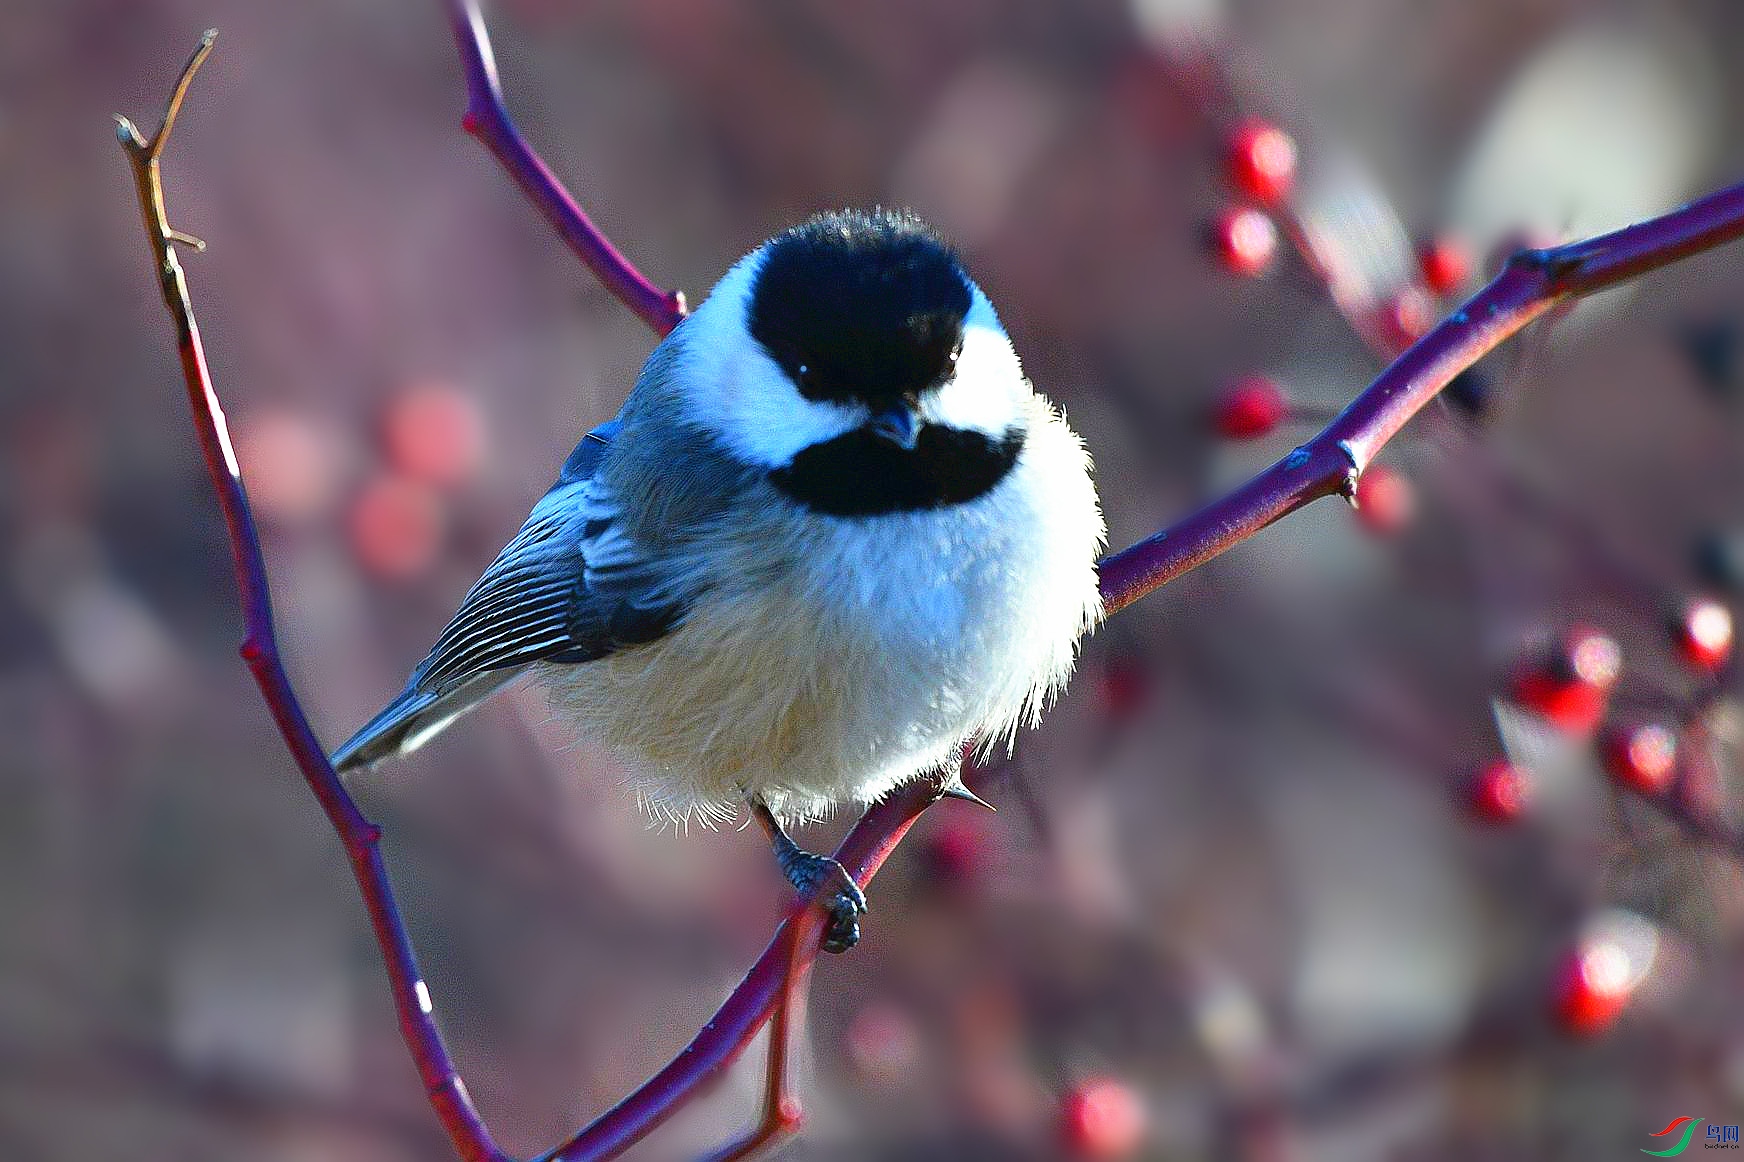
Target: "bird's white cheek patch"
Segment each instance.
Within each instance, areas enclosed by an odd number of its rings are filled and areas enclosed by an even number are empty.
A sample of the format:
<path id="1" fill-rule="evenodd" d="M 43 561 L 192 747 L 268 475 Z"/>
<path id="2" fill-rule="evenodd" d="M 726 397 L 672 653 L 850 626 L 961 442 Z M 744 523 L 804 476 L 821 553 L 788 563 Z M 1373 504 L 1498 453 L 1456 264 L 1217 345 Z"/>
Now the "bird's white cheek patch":
<path id="1" fill-rule="evenodd" d="M 982 311 L 978 295 L 977 307 L 966 318 L 962 347 L 953 379 L 925 399 L 921 412 L 925 420 L 948 427 L 978 431 L 997 439 L 1022 418 L 1023 401 L 1028 392 L 1017 355 L 989 309 Z"/>
<path id="2" fill-rule="evenodd" d="M 772 468 L 788 465 L 799 452 L 813 445 L 836 438 L 866 421 L 866 410 L 849 405 L 812 401 L 803 397 L 774 362 L 766 357 L 749 356 L 740 366 L 738 382 L 728 384 L 717 433 L 736 456 L 746 462 Z"/>
<path id="3" fill-rule="evenodd" d="M 685 372 L 691 382 L 693 414 L 697 422 L 740 460 L 767 468 L 785 466 L 805 447 L 844 434 L 866 419 L 863 409 L 808 400 L 747 330 L 746 314 L 758 251 L 735 265 L 684 324 Z"/>

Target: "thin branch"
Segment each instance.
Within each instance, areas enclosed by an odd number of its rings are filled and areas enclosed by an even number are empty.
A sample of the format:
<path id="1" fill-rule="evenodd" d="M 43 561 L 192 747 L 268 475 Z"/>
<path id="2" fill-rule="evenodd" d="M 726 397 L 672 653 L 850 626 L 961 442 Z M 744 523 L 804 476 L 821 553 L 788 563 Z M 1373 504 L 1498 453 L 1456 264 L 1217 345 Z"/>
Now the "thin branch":
<path id="1" fill-rule="evenodd" d="M 175 322 L 179 354 L 198 439 L 228 529 L 245 626 L 241 651 L 296 763 L 341 840 L 366 905 L 391 986 L 403 1036 L 417 1066 L 431 1102 L 461 1157 L 468 1162 L 503 1162 L 507 1157 L 494 1145 L 447 1053 L 380 855 L 380 830 L 363 816 L 339 780 L 311 728 L 284 671 L 274 629 L 269 589 L 260 544 L 221 406 L 214 389 L 176 244 L 186 236 L 168 226 L 159 162 L 189 83 L 212 49 L 217 31 L 209 30 L 179 76 L 158 130 L 147 140 L 127 117 L 117 116 L 118 136 L 131 166 L 165 305 Z"/>
<path id="2" fill-rule="evenodd" d="M 758 960 L 696 1037 L 660 1072 L 549 1155 L 549 1162 L 591 1162 L 613 1158 L 667 1120 L 743 1053 L 773 1013 L 795 976 L 810 969 L 820 951 L 817 933 L 796 944 L 797 952 L 790 952 L 786 937 L 803 912 L 786 919 Z M 864 814 L 833 854 L 859 885 L 867 885 L 924 810 L 939 798 L 936 786 L 929 780 L 906 784 Z"/>
<path id="3" fill-rule="evenodd" d="M 804 1119 L 801 1103 L 789 1090 L 788 1062 L 792 1045 L 793 1029 L 802 1025 L 805 989 L 809 974 L 799 955 L 799 949 L 817 943 L 822 925 L 822 908 L 815 905 L 804 913 L 809 922 L 793 928 L 786 947 L 789 961 L 785 987 L 771 1018 L 762 1116 L 757 1126 L 742 1139 L 709 1156 L 706 1162 L 738 1162 L 753 1156 L 767 1146 L 798 1131 Z"/>
<path id="4" fill-rule="evenodd" d="M 1114 613 L 1314 499 L 1337 493 L 1352 497 L 1358 477 L 1388 441 L 1454 377 L 1551 308 L 1744 236 L 1744 185 L 1735 185 L 1659 217 L 1589 240 L 1516 254 L 1493 281 L 1400 355 L 1318 435 L 1230 493 L 1180 523 L 1101 561 L 1101 586 L 1108 613 Z"/>
<path id="5" fill-rule="evenodd" d="M 562 239 L 605 288 L 660 336 L 669 333 L 688 312 L 682 291 L 659 291 L 594 225 L 568 190 L 520 134 L 506 108 L 488 32 L 476 0 L 447 0 L 453 32 L 466 79 L 469 102 L 462 123 L 466 131 L 481 141 L 520 187 L 527 199 L 547 218 Z"/>

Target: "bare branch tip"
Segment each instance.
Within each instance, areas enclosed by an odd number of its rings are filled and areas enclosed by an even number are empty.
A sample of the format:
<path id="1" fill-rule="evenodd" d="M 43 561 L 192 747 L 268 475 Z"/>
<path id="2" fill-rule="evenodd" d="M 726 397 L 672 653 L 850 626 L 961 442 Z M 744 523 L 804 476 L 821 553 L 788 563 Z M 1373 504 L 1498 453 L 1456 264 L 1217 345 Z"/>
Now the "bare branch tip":
<path id="1" fill-rule="evenodd" d="M 124 148 L 131 150 L 144 150 L 148 148 L 148 144 L 136 126 L 129 118 L 122 114 L 118 113 L 112 115 L 116 123 L 116 135 L 118 140 Z"/>
<path id="2" fill-rule="evenodd" d="M 161 153 L 168 139 L 188 89 L 195 75 L 213 50 L 218 33 L 217 28 L 208 28 L 203 34 L 199 43 L 185 64 L 168 99 L 161 124 L 148 146 L 149 155 L 154 159 Z"/>

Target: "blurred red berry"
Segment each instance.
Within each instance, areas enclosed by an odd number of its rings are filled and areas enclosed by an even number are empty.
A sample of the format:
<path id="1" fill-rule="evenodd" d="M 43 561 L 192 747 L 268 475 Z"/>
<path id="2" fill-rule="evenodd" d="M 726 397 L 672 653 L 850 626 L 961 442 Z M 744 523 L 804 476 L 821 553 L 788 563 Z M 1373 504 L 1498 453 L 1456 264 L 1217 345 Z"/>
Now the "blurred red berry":
<path id="1" fill-rule="evenodd" d="M 920 850 L 921 864 L 925 874 L 938 885 L 948 887 L 966 887 L 979 883 L 987 861 L 988 835 L 978 821 L 968 817 L 975 805 L 965 804 L 964 810 L 941 816 L 942 821 L 924 837 Z"/>
<path id="2" fill-rule="evenodd" d="M 1224 437 L 1234 440 L 1248 440 L 1265 436 L 1275 429 L 1288 412 L 1288 402 L 1282 387 L 1270 377 L 1255 374 L 1244 377 L 1228 387 L 1217 400 L 1212 413 L 1216 430 Z"/>
<path id="3" fill-rule="evenodd" d="M 446 530 L 445 513 L 439 498 L 424 483 L 395 474 L 385 472 L 369 482 L 353 502 L 347 522 L 353 551 L 365 568 L 383 579 L 406 581 L 430 569 L 440 552 Z"/>
<path id="4" fill-rule="evenodd" d="M 1621 674 L 1622 654 L 1615 640 L 1590 626 L 1576 626 L 1569 630 L 1550 654 L 1532 660 L 1517 673 L 1512 686 L 1513 699 L 1566 733 L 1579 736 L 1591 735 L 1605 715 L 1610 690 Z"/>
<path id="5" fill-rule="evenodd" d="M 1141 660 L 1127 654 L 1114 654 L 1109 657 L 1100 673 L 1098 687 L 1103 712 L 1109 720 L 1121 722 L 1132 717 L 1142 703 L 1149 686 L 1148 674 Z"/>
<path id="6" fill-rule="evenodd" d="M 1425 334 L 1435 322 L 1435 306 L 1433 300 L 1420 286 L 1408 285 L 1399 290 L 1385 302 L 1382 309 L 1381 322 L 1389 342 L 1399 349 L 1407 347 Z"/>
<path id="7" fill-rule="evenodd" d="M 1615 639 L 1601 631 L 1588 626 L 1576 626 L 1571 628 L 1564 639 L 1563 649 L 1566 666 L 1571 676 L 1606 691 L 1615 684 L 1621 674 L 1622 656 L 1620 648 Z"/>
<path id="8" fill-rule="evenodd" d="M 1264 212 L 1250 207 L 1232 207 L 1220 214 L 1212 226 L 1212 242 L 1218 258 L 1227 270 L 1242 276 L 1254 277 L 1266 272 L 1277 253 L 1278 235 L 1275 224 Z"/>
<path id="9" fill-rule="evenodd" d="M 1293 186 L 1297 164 L 1297 150 L 1293 139 L 1277 127 L 1257 119 L 1249 119 L 1238 125 L 1230 137 L 1226 161 L 1228 180 L 1237 191 L 1263 205 L 1275 205 L 1288 196 Z"/>
<path id="10" fill-rule="evenodd" d="M 845 1036 L 849 1059 L 861 1073 L 883 1080 L 898 1079 L 912 1070 L 919 1061 L 921 1036 L 917 1023 L 907 1010 L 893 1002 L 875 1000 L 862 1007 L 849 1023 Z"/>
<path id="11" fill-rule="evenodd" d="M 1063 1096 L 1061 1109 L 1063 1138 L 1070 1157 L 1085 1159 L 1119 1159 L 1132 1156 L 1141 1146 L 1146 1128 L 1147 1116 L 1140 1098 L 1126 1085 L 1114 1079 L 1098 1078 L 1078 1083 Z"/>
<path id="12" fill-rule="evenodd" d="M 1459 289 L 1471 275 L 1472 257 L 1464 246 L 1450 238 L 1440 237 L 1424 243 L 1418 251 L 1419 270 L 1425 286 L 1435 295 L 1446 295 Z"/>
<path id="13" fill-rule="evenodd" d="M 1499 823 L 1511 822 L 1522 816 L 1530 805 L 1531 783 L 1528 773 L 1509 761 L 1498 759 L 1483 768 L 1473 780 L 1469 789 L 1469 803 L 1474 814 L 1482 820 Z"/>
<path id="14" fill-rule="evenodd" d="M 388 403 L 383 420 L 383 436 L 388 460 L 398 471 L 437 487 L 450 487 L 464 483 L 475 475 L 482 463 L 485 443 L 483 418 L 475 401 L 464 393 L 444 384 L 419 384 L 400 392 Z"/>
<path id="15" fill-rule="evenodd" d="M 1556 673 L 1544 666 L 1532 666 L 1523 671 L 1513 682 L 1512 698 L 1522 706 L 1540 716 L 1565 733 L 1578 736 L 1589 735 L 1603 718 L 1608 701 L 1606 690 L 1578 678 Z"/>
<path id="16" fill-rule="evenodd" d="M 1730 659 L 1734 644 L 1734 623 L 1730 609 L 1720 602 L 1705 598 L 1694 601 L 1684 608 L 1677 624 L 1678 641 L 1681 651 L 1692 664 L 1707 670 L 1717 670 Z"/>
<path id="17" fill-rule="evenodd" d="M 1671 786 L 1677 771 L 1677 744 L 1675 734 L 1657 723 L 1615 728 L 1606 732 L 1601 744 L 1601 752 L 1608 770 L 1617 781 L 1648 794 L 1662 794 Z"/>
<path id="18" fill-rule="evenodd" d="M 1634 984 L 1628 954 L 1614 942 L 1602 940 L 1585 945 L 1566 955 L 1558 964 L 1553 981 L 1551 1002 L 1554 1019 L 1568 1033 L 1579 1036 L 1594 1036 L 1610 1028 L 1626 1008 Z"/>
<path id="19" fill-rule="evenodd" d="M 280 409 L 243 420 L 237 431 L 237 456 L 254 509 L 269 519 L 290 523 L 311 520 L 326 512 L 338 494 L 341 458 L 332 435 L 310 416 L 288 409 Z"/>
<path id="20" fill-rule="evenodd" d="M 1408 479 L 1401 474 L 1384 466 L 1375 465 L 1363 472 L 1356 489 L 1355 500 L 1357 516 L 1366 529 L 1376 534 L 1390 535 L 1398 532 L 1410 522 L 1415 512 L 1415 492 Z"/>

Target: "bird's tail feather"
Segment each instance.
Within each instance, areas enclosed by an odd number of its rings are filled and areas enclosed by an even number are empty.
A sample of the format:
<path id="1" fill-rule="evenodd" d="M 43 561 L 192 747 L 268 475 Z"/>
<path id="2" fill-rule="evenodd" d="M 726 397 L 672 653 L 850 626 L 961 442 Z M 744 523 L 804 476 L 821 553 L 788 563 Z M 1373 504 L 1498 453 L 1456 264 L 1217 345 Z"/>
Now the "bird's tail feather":
<path id="1" fill-rule="evenodd" d="M 342 774 L 370 766 L 386 758 L 409 753 L 424 744 L 469 710 L 521 676 L 526 667 L 507 667 L 475 675 L 447 690 L 427 690 L 411 685 L 331 755 L 332 766 Z"/>

